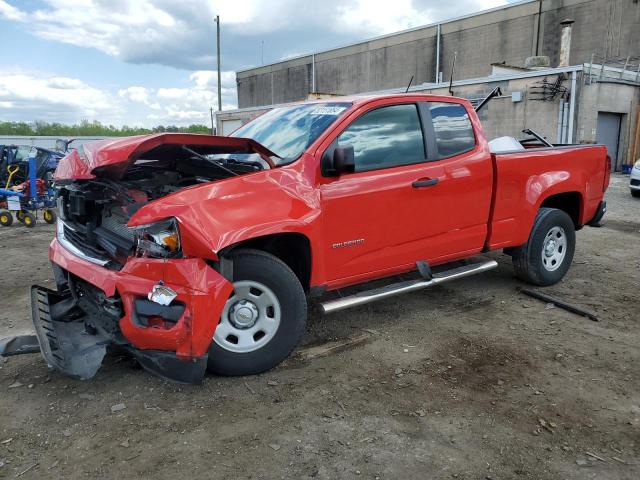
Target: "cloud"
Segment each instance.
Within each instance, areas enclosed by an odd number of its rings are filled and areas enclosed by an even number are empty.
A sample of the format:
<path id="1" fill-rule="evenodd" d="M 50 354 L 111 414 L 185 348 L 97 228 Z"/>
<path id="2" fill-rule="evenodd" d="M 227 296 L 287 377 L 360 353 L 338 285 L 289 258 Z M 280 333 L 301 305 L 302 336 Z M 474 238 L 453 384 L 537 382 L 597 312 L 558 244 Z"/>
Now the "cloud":
<path id="1" fill-rule="evenodd" d="M 17 8 L 9 4 L 4 0 L 0 0 L 0 16 L 7 19 L 17 21 L 24 21 L 26 14 L 22 12 Z"/>
<path id="2" fill-rule="evenodd" d="M 36 114 L 38 119 L 61 122 L 72 121 L 77 118 L 98 117 L 109 118 L 120 113 L 108 93 L 90 86 L 77 79 L 59 76 L 50 76 L 15 71 L 0 73 L 0 114 L 4 119 L 15 120 L 33 119 Z"/>
<path id="3" fill-rule="evenodd" d="M 36 35 L 44 39 L 93 48 L 126 62 L 136 64 L 157 64 L 190 70 L 214 69 L 216 63 L 215 16 L 220 14 L 222 35 L 222 61 L 224 70 L 236 70 L 261 63 L 263 40 L 265 62 L 289 57 L 296 53 L 329 48 L 379 35 L 505 4 L 508 0 L 394 0 L 326 0 L 302 6 L 300 0 L 217 0 L 194 0 L 179 2 L 171 0 L 43 0 L 43 6 L 31 12 L 23 11 L 4 0 L 0 0 L 0 17 L 22 22 Z"/>
<path id="4" fill-rule="evenodd" d="M 151 91 L 145 87 L 139 86 L 132 86 L 124 89 L 120 89 L 118 92 L 119 96 L 133 102 L 138 102 L 149 106 L 149 96 Z"/>
<path id="5" fill-rule="evenodd" d="M 203 70 L 194 72 L 188 77 L 200 88 L 207 88 L 214 89 L 217 85 L 217 72 L 212 70 Z M 223 71 L 221 74 L 221 81 L 222 87 L 233 88 L 235 85 L 235 72 L 231 71 Z"/>
<path id="6" fill-rule="evenodd" d="M 216 74 L 211 71 L 197 71 L 189 74 L 189 85 L 179 87 L 171 86 L 152 88 L 136 85 L 121 88 L 114 92 L 103 90 L 89 85 L 76 78 L 65 77 L 38 72 L 13 71 L 0 73 L 0 119 L 12 121 L 26 121 L 43 120 L 51 122 L 74 123 L 83 119 L 99 121 L 106 124 L 154 126 L 159 124 L 187 125 L 197 123 L 210 123 L 210 108 L 217 108 Z M 231 72 L 223 72 L 223 86 L 222 90 L 223 108 L 228 109 L 235 108 L 235 75 Z"/>

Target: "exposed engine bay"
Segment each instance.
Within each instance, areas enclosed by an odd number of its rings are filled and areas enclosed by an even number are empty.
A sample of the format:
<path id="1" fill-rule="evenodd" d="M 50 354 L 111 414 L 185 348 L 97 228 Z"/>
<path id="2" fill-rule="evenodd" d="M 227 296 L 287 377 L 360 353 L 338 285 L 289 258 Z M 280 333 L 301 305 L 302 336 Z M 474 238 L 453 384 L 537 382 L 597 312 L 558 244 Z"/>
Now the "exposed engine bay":
<path id="1" fill-rule="evenodd" d="M 96 179 L 63 184 L 58 187 L 58 202 L 60 221 L 58 225 L 58 238 L 65 246 L 86 259 L 111 269 L 120 269 L 128 256 L 145 253 L 139 251 L 141 246 L 155 257 L 179 257 L 178 238 L 169 245 L 177 248 L 159 248 L 151 237 L 147 239 L 126 225 L 133 214 L 147 203 L 186 188 L 247 174 L 270 168 L 269 163 L 258 153 L 210 153 L 211 148 L 171 144 L 156 147 L 131 163 L 121 177 L 115 180 L 106 175 L 96 175 Z M 171 233 L 171 226 L 167 224 L 167 229 L 156 234 L 165 236 Z"/>

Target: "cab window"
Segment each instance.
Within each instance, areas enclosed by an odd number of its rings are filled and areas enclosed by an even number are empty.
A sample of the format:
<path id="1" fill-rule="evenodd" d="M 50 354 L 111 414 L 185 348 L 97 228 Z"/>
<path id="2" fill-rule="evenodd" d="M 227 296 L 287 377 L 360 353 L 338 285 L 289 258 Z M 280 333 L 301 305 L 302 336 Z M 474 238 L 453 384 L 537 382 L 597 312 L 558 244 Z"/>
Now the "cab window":
<path id="1" fill-rule="evenodd" d="M 451 157 L 472 150 L 476 144 L 473 128 L 467 112 L 463 105 L 443 102 L 429 102 L 427 103 L 433 127 L 433 134 L 435 138 L 435 147 L 436 152 L 432 152 L 431 159 L 441 159 Z"/>
<path id="2" fill-rule="evenodd" d="M 366 113 L 357 119 L 342 132 L 338 139 L 339 147 L 353 146 L 355 159 L 355 171 L 359 172 L 387 168 L 424 162 L 426 157 L 424 139 L 418 110 L 416 104 L 405 104 L 378 108 Z"/>

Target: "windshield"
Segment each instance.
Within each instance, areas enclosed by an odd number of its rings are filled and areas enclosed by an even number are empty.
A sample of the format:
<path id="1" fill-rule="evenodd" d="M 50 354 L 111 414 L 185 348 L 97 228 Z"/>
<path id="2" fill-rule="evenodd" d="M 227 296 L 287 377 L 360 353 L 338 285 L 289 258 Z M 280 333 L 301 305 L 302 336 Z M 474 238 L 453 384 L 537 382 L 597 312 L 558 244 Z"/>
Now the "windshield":
<path id="1" fill-rule="evenodd" d="M 289 107 L 276 108 L 262 115 L 235 131 L 232 136 L 252 139 L 263 145 L 281 158 L 275 160 L 280 166 L 289 163 L 295 160 L 345 111 L 350 107 L 352 103 L 340 102 L 332 102 L 330 103 L 318 103 L 298 105 Z"/>

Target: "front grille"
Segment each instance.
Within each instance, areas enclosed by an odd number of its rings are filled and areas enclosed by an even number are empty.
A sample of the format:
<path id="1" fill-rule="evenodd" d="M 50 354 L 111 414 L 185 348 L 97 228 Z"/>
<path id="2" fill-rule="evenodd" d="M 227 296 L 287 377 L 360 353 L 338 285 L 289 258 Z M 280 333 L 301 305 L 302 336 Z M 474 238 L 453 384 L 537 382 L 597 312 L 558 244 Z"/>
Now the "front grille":
<path id="1" fill-rule="evenodd" d="M 70 226 L 62 220 L 58 218 L 57 231 L 57 238 L 59 243 L 66 249 L 75 255 L 85 260 L 103 267 L 109 263 L 109 259 L 105 257 L 101 251 L 88 245 L 86 237 L 86 230 L 84 227 L 74 228 Z"/>
<path id="2" fill-rule="evenodd" d="M 73 229 L 65 224 L 64 229 L 64 238 L 75 247 L 87 255 L 96 258 L 104 258 L 106 253 L 103 249 L 93 247 L 88 243 L 86 234 L 81 232 L 79 229 Z"/>
<path id="3" fill-rule="evenodd" d="M 640 186 L 640 179 L 631 179 L 630 184 L 633 186 Z"/>
<path id="4" fill-rule="evenodd" d="M 128 240 L 133 243 L 134 239 L 134 235 L 133 230 L 127 227 L 126 224 L 128 220 L 125 216 L 118 214 L 114 212 L 110 212 L 109 214 L 103 214 L 101 221 L 101 226 L 105 229 L 116 234 L 121 237 Z"/>

